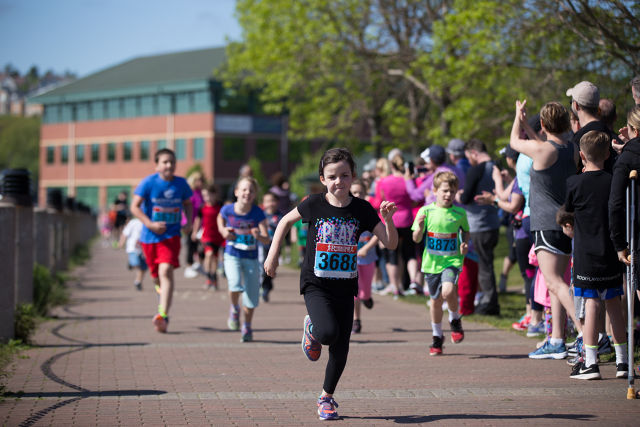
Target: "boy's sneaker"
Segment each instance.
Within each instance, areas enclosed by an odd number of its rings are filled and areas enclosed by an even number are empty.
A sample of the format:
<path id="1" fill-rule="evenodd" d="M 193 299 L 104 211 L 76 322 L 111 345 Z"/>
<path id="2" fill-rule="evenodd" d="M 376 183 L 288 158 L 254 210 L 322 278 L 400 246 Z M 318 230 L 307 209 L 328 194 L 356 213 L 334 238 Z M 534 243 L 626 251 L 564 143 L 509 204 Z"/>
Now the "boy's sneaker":
<path id="1" fill-rule="evenodd" d="M 601 379 L 599 368 L 598 364 L 594 364 L 588 367 L 585 366 L 583 362 L 575 365 L 570 375 L 570 378 L 588 380 Z"/>
<path id="2" fill-rule="evenodd" d="M 460 343 L 464 338 L 464 333 L 463 329 L 461 325 L 461 319 L 455 319 L 450 322 L 451 332 L 451 341 L 454 343 Z"/>
<path id="3" fill-rule="evenodd" d="M 527 337 L 536 337 L 541 335 L 545 333 L 545 329 L 543 320 L 537 324 L 529 324 L 527 328 Z"/>
<path id="4" fill-rule="evenodd" d="M 252 331 L 251 327 L 244 325 L 243 324 L 242 331 L 242 336 L 241 341 L 244 342 L 251 342 L 253 339 Z"/>
<path id="5" fill-rule="evenodd" d="M 230 307 L 228 322 L 228 328 L 233 331 L 236 331 L 240 329 L 239 320 L 239 310 L 237 311 L 233 308 L 235 307 Z"/>
<path id="6" fill-rule="evenodd" d="M 616 365 L 617 370 L 616 374 L 616 378 L 624 378 L 628 377 L 629 369 L 628 364 L 626 363 L 620 363 Z"/>
<path id="7" fill-rule="evenodd" d="M 430 348 L 430 356 L 441 355 L 442 355 L 443 351 L 443 348 L 444 336 L 441 337 L 437 336 L 433 336 L 432 346 Z"/>
<path id="8" fill-rule="evenodd" d="M 533 352 L 529 353 L 528 357 L 534 359 L 554 359 L 558 360 L 563 359 L 567 357 L 567 352 L 564 343 L 554 346 L 551 345 L 550 341 L 546 341 L 544 345 Z"/>
<path id="9" fill-rule="evenodd" d="M 518 320 L 520 321 L 515 322 L 512 324 L 512 328 L 519 331 L 525 331 L 527 330 L 530 323 L 531 317 L 525 314 Z"/>
<path id="10" fill-rule="evenodd" d="M 335 409 L 339 406 L 332 397 L 326 396 L 320 396 L 317 401 L 318 411 L 318 415 L 320 420 L 332 420 L 339 419 L 339 416 Z"/>
<path id="11" fill-rule="evenodd" d="M 134 286 L 137 291 L 141 291 L 142 289 L 142 283 L 138 282 L 134 282 Z"/>
<path id="12" fill-rule="evenodd" d="M 152 321 L 153 324 L 156 330 L 157 331 L 161 333 L 166 333 L 169 319 L 165 317 L 158 313 L 154 317 Z"/>
<path id="13" fill-rule="evenodd" d="M 360 333 L 361 331 L 361 323 L 359 319 L 354 319 L 352 327 L 352 333 Z"/>
<path id="14" fill-rule="evenodd" d="M 363 305 L 368 309 L 370 309 L 373 307 L 374 303 L 373 299 L 372 298 L 368 298 L 370 299 L 362 300 Z"/>
<path id="15" fill-rule="evenodd" d="M 598 355 L 609 354 L 613 352 L 614 351 L 612 347 L 611 342 L 608 336 L 605 334 L 602 339 L 598 342 Z"/>
<path id="16" fill-rule="evenodd" d="M 310 332 L 310 329 L 312 325 L 309 314 L 304 317 L 304 328 L 302 340 L 302 349 L 306 357 L 311 361 L 316 361 L 320 358 L 322 347 L 321 343 L 314 338 Z"/>

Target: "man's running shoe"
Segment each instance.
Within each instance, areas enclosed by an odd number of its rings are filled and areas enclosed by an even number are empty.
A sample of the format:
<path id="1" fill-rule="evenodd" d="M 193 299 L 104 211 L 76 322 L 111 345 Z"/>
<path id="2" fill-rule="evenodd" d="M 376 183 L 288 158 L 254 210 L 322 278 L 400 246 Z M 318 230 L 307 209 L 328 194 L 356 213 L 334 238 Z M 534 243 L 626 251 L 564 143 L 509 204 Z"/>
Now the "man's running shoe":
<path id="1" fill-rule="evenodd" d="M 620 364 L 616 364 L 617 371 L 616 372 L 616 378 L 625 378 L 627 377 L 629 372 L 629 368 L 627 363 L 618 363 Z"/>
<path id="2" fill-rule="evenodd" d="M 233 331 L 236 331 L 240 329 L 239 320 L 239 311 L 240 310 L 236 311 L 233 306 L 230 307 L 228 322 L 228 328 Z"/>
<path id="3" fill-rule="evenodd" d="M 575 379 L 592 380 L 597 379 L 601 379 L 599 368 L 598 364 L 594 364 L 588 367 L 585 366 L 583 362 L 575 365 L 570 375 L 570 378 Z"/>
<path id="4" fill-rule="evenodd" d="M 550 341 L 547 341 L 544 345 L 533 352 L 529 353 L 528 357 L 534 359 L 554 359 L 558 360 L 563 359 L 567 357 L 567 352 L 564 343 L 554 346 L 551 345 Z"/>
<path id="5" fill-rule="evenodd" d="M 451 332 L 451 341 L 454 343 L 460 343 L 464 338 L 464 333 L 463 329 L 461 325 L 461 319 L 455 319 L 450 322 Z"/>
<path id="6" fill-rule="evenodd" d="M 611 342 L 608 336 L 609 335 L 604 334 L 603 338 L 598 342 L 598 355 L 609 354 L 613 352 L 614 351 L 612 347 Z"/>
<path id="7" fill-rule="evenodd" d="M 443 348 L 444 336 L 441 337 L 437 336 L 433 336 L 432 346 L 430 348 L 430 353 L 429 351 L 430 356 L 442 355 L 443 351 Z"/>
<path id="8" fill-rule="evenodd" d="M 244 342 L 251 342 L 253 339 L 252 331 L 251 327 L 244 325 L 243 324 L 242 331 L 242 336 L 241 341 Z"/>
<path id="9" fill-rule="evenodd" d="M 158 313 L 154 317 L 152 321 L 152 322 L 155 327 L 156 331 L 160 332 L 161 333 L 166 333 L 169 319 L 165 317 Z"/>
<path id="10" fill-rule="evenodd" d="M 543 320 L 537 324 L 532 324 L 530 323 L 527 328 L 527 337 L 536 337 L 541 335 L 545 333 L 545 329 Z"/>
<path id="11" fill-rule="evenodd" d="M 512 328 L 519 331 L 526 331 L 530 323 L 531 319 L 531 317 L 525 314 L 518 320 L 520 321 L 515 322 L 512 324 Z"/>
<path id="12" fill-rule="evenodd" d="M 306 357 L 311 361 L 316 361 L 320 358 L 322 347 L 321 343 L 314 338 L 310 331 L 312 325 L 309 314 L 304 317 L 304 328 L 302 340 L 302 349 Z"/>
<path id="13" fill-rule="evenodd" d="M 361 323 L 359 319 L 354 319 L 352 327 L 352 333 L 360 333 L 361 331 Z"/>
<path id="14" fill-rule="evenodd" d="M 339 416 L 335 409 L 339 406 L 332 397 L 326 396 L 320 396 L 317 401 L 318 411 L 318 415 L 320 420 L 334 420 L 339 419 Z"/>
<path id="15" fill-rule="evenodd" d="M 370 299 L 362 300 L 363 305 L 368 309 L 372 309 L 374 302 L 372 298 L 368 298 Z"/>

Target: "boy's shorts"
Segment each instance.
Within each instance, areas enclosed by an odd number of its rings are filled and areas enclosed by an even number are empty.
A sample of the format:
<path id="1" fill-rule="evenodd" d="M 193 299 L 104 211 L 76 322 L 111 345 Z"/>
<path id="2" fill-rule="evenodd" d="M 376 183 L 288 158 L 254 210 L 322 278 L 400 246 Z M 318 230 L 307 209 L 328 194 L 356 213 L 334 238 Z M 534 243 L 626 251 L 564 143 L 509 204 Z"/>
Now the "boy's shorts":
<path id="1" fill-rule="evenodd" d="M 594 298 L 599 299 L 605 301 L 623 295 L 624 293 L 622 285 L 612 288 L 581 288 L 574 285 L 574 297 L 590 298 Z"/>
<path id="2" fill-rule="evenodd" d="M 544 230 L 542 231 L 534 231 L 534 237 L 535 251 L 541 250 L 545 250 L 552 253 L 560 255 L 571 255 L 572 250 L 571 239 L 561 231 L 555 230 Z"/>
<path id="3" fill-rule="evenodd" d="M 139 268 L 140 270 L 145 271 L 148 269 L 145 259 L 142 253 L 130 252 L 127 253 L 128 257 L 128 262 L 130 270 L 131 269 L 135 268 Z"/>
<path id="4" fill-rule="evenodd" d="M 180 236 L 175 236 L 156 243 L 141 243 L 142 248 L 148 265 L 150 269 L 150 273 L 151 277 L 156 278 L 158 277 L 158 268 L 160 264 L 167 263 L 176 268 L 180 267 L 179 258 L 180 249 L 181 247 Z"/>
<path id="5" fill-rule="evenodd" d="M 203 246 L 205 254 L 210 252 L 214 253 L 212 254 L 217 257 L 219 253 L 220 245 L 218 245 L 212 242 L 201 242 Z"/>
<path id="6" fill-rule="evenodd" d="M 454 267 L 447 267 L 440 273 L 434 274 L 428 273 L 424 273 L 425 281 L 428 287 L 429 293 L 432 299 L 437 299 L 441 297 L 442 289 L 442 283 L 450 282 L 457 285 L 457 281 L 460 270 Z"/>

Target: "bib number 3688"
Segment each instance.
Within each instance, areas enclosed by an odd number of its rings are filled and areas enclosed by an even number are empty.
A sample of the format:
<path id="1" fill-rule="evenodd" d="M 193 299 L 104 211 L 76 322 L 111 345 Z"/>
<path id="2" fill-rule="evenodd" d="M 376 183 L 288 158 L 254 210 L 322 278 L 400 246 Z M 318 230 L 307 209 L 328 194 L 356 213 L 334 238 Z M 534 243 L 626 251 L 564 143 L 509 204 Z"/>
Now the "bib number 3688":
<path id="1" fill-rule="evenodd" d="M 339 245 L 319 243 L 316 246 L 316 252 L 314 269 L 314 273 L 317 277 L 330 278 L 353 278 L 357 277 L 357 245 Z"/>

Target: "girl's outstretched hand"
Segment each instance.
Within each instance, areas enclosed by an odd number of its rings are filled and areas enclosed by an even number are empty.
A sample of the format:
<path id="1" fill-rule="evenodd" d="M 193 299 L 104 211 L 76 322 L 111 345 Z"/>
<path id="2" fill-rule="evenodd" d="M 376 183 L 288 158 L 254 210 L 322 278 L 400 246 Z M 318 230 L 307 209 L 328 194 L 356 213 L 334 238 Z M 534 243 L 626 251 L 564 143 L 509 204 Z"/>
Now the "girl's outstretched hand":
<path id="1" fill-rule="evenodd" d="M 380 213 L 385 221 L 386 222 L 392 219 L 393 214 L 397 211 L 397 207 L 395 203 L 387 201 L 383 201 L 380 206 Z"/>

